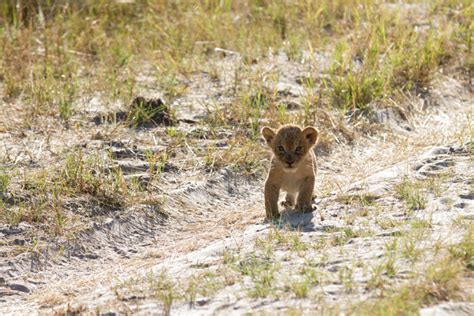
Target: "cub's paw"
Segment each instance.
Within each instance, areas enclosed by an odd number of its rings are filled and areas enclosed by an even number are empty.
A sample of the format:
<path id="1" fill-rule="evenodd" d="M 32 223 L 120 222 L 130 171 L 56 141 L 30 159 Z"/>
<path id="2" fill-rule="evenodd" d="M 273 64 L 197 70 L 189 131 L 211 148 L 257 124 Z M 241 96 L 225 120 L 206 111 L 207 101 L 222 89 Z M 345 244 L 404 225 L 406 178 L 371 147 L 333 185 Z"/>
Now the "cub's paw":
<path id="1" fill-rule="evenodd" d="M 286 200 L 285 201 L 281 201 L 280 204 L 282 207 L 286 207 L 287 208 L 292 207 L 294 206 L 293 202 Z"/>
<path id="2" fill-rule="evenodd" d="M 274 212 L 276 213 L 267 213 L 266 216 L 266 220 L 270 221 L 270 222 L 274 221 L 278 221 L 280 219 L 280 215 L 279 212 Z"/>

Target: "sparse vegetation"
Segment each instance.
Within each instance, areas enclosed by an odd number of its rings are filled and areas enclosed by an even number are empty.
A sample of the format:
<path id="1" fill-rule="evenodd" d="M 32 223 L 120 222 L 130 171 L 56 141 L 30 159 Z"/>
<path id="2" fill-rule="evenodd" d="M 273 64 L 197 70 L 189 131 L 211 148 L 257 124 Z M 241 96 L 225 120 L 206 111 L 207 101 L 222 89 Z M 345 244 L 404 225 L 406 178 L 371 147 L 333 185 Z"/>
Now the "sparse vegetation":
<path id="1" fill-rule="evenodd" d="M 386 294 L 378 299 L 361 303 L 353 308 L 355 312 L 360 315 L 370 315 L 374 314 L 393 315 L 417 313 L 420 307 L 442 301 L 454 299 L 460 295 L 462 290 L 459 284 L 459 279 L 465 271 L 459 261 L 453 256 L 441 259 L 428 267 L 425 273 L 397 288 L 393 288 L 389 291 L 385 291 Z"/>
<path id="2" fill-rule="evenodd" d="M 306 278 L 301 281 L 295 281 L 290 283 L 289 287 L 290 289 L 294 294 L 296 298 L 303 298 L 307 297 L 310 283 L 309 279 Z"/>
<path id="3" fill-rule="evenodd" d="M 71 266 L 89 271 L 88 261 L 100 258 L 106 275 L 111 265 L 123 266 L 123 276 L 142 275 L 116 284 L 117 313 L 148 313 L 139 309 L 143 300 L 166 315 L 185 305 L 187 314 L 205 308 L 231 308 L 207 303 L 225 292 L 225 303 L 243 300 L 263 315 L 278 302 L 290 301 L 294 309 L 282 308 L 283 313 L 302 314 L 311 306 L 320 314 L 401 315 L 418 313 L 419 309 L 442 301 L 466 299 L 464 279 L 474 271 L 472 224 L 468 207 L 473 195 L 472 180 L 451 165 L 455 159 L 472 159 L 472 111 L 457 109 L 469 104 L 474 66 L 472 48 L 474 11 L 472 0 L 401 1 L 339 0 L 276 1 L 272 0 L 200 0 L 196 1 L 104 0 L 7 0 L 0 3 L 0 227 L 2 256 L 8 264 L 0 278 L 7 295 L 25 290 L 10 276 L 41 272 L 48 266 L 48 279 L 69 274 Z M 304 214 L 285 213 L 277 222 L 263 222 L 261 186 L 269 155 L 262 142 L 259 128 L 288 123 L 318 127 L 315 212 Z M 431 161 L 434 172 L 427 177 L 390 171 L 380 187 L 374 187 L 369 176 L 409 157 L 415 157 L 428 146 L 454 144 L 454 139 L 462 146 L 449 148 L 446 161 Z M 94 282 L 115 282 L 100 276 L 85 286 L 73 281 L 49 298 L 48 308 L 68 304 L 60 313 L 89 312 L 101 314 L 106 295 L 87 307 L 69 301 L 92 289 Z M 203 262 L 191 256 L 180 262 L 181 255 L 210 245 Z M 186 269 L 173 274 L 164 267 L 171 256 Z M 159 254 L 142 259 L 137 257 L 146 246 Z M 35 295 L 47 287 L 33 277 Z M 361 292 L 371 299 L 354 305 Z M 444 216 L 445 212 L 459 211 L 459 217 Z M 249 226 L 256 229 L 244 236 L 242 232 Z M 144 277 L 146 270 L 152 265 L 155 272 Z M 429 112 L 436 103 L 436 117 Z"/>
<path id="4" fill-rule="evenodd" d="M 163 304 L 163 312 L 166 316 L 170 314 L 172 305 L 174 301 L 180 297 L 181 293 L 177 292 L 181 289 L 178 289 L 176 284 L 169 278 L 165 272 L 163 272 L 156 277 L 152 276 L 149 276 L 152 288 L 154 289 L 155 295 Z"/>
<path id="5" fill-rule="evenodd" d="M 24 190 L 29 193 L 21 202 L 8 205 L 1 216 L 11 224 L 15 225 L 22 221 L 41 224 L 50 222 L 52 226 L 45 231 L 57 235 L 64 235 L 66 227 L 72 228 L 76 226 L 77 214 L 69 208 L 68 203 L 72 200 L 84 201 L 84 207 L 89 208 L 101 209 L 100 214 L 105 214 L 113 210 L 122 209 L 129 203 L 141 201 L 148 204 L 153 202 L 141 192 L 130 193 L 129 188 L 132 184 L 128 184 L 125 180 L 121 169 L 109 164 L 112 160 L 94 155 L 86 157 L 83 151 L 73 151 L 67 155 L 62 166 L 41 170 L 26 176 L 18 183 L 22 187 L 12 190 L 13 197 Z M 153 164 L 152 168 L 156 168 Z"/>
<path id="6" fill-rule="evenodd" d="M 405 177 L 401 183 L 396 186 L 395 189 L 396 192 L 399 197 L 400 198 L 405 201 L 406 205 L 409 212 L 417 210 L 424 209 L 426 205 L 426 197 L 422 187 L 419 183 L 411 181 Z"/>
<path id="7" fill-rule="evenodd" d="M 334 57 L 323 97 L 328 96 L 327 102 L 343 108 L 364 109 L 372 102 L 390 97 L 402 91 L 420 91 L 428 86 L 436 72 L 454 60 L 469 68 L 467 57 L 472 46 L 463 44 L 469 37 L 469 3 L 457 0 L 458 7 L 454 18 L 447 20 L 442 14 L 453 5 L 448 1 L 436 1 L 427 5 L 424 21 L 436 25 L 436 31 L 431 28 L 418 32 L 406 25 L 415 25 L 411 18 L 397 9 L 375 1 L 334 2 L 327 0 L 321 1 L 297 2 L 291 5 L 269 1 L 245 1 L 240 3 L 229 1 L 206 1 L 174 4 L 144 1 L 85 1 L 71 5 L 61 0 L 56 0 L 52 6 L 40 2 L 38 6 L 24 4 L 17 6 L 15 0 L 4 3 L 0 9 L 0 18 L 3 25 L 1 74 L 6 86 L 6 93 L 10 98 L 27 97 L 32 103 L 31 111 L 36 116 L 56 111 L 49 105 L 57 103 L 61 119 L 69 119 L 75 98 L 83 92 L 99 91 L 114 99 L 130 102 L 137 88 L 137 66 L 139 60 L 145 60 L 154 66 L 155 71 L 152 75 L 171 100 L 185 94 L 187 85 L 181 78 L 189 78 L 193 71 L 204 70 L 209 66 L 204 62 L 211 49 L 220 47 L 242 57 L 244 64 L 250 64 L 266 55 L 269 47 L 276 51 L 283 50 L 290 60 L 301 60 L 303 51 L 313 52 L 331 41 L 334 45 Z M 279 101 L 259 84 L 261 77 L 256 75 L 249 89 L 237 81 L 236 88 L 240 105 L 234 111 L 246 114 L 235 117 L 257 133 L 258 120 L 268 112 L 278 114 Z M 136 106 L 130 116 L 133 125 L 148 119 L 153 113 L 141 106 Z M 314 78 L 310 76 L 307 82 L 314 84 Z M 88 23 L 94 19 L 101 23 Z M 40 50 L 39 59 L 34 55 Z"/>
<path id="8" fill-rule="evenodd" d="M 359 195 L 341 195 L 337 197 L 337 201 L 346 204 L 350 205 L 359 204 L 363 207 L 373 206 L 375 204 L 375 200 L 376 200 L 381 197 L 376 195 L 366 194 L 361 194 Z"/>
<path id="9" fill-rule="evenodd" d="M 258 144 L 256 138 L 249 139 L 242 135 L 228 142 L 230 143 L 224 148 L 214 147 L 208 147 L 204 160 L 206 167 L 212 170 L 219 169 L 225 167 L 230 167 L 235 171 L 245 174 L 249 174 L 262 173 L 264 169 L 263 168 L 262 160 L 267 154 L 264 148 Z"/>
<path id="10" fill-rule="evenodd" d="M 10 177 L 7 172 L 4 171 L 6 170 L 0 169 L 0 194 L 2 194 L 6 193 L 10 182 Z"/>
<path id="11" fill-rule="evenodd" d="M 401 252 L 402 256 L 413 262 L 419 259 L 422 253 L 417 244 L 416 240 L 413 238 L 405 238 L 402 245 Z"/>
<path id="12" fill-rule="evenodd" d="M 464 267 L 470 270 L 474 270 L 474 229 L 471 224 L 468 229 L 463 238 L 460 242 L 449 247 L 448 246 L 448 250 L 452 258 L 460 260 Z"/>
<path id="13" fill-rule="evenodd" d="M 346 292 L 350 292 L 352 291 L 354 286 L 353 271 L 353 267 L 351 266 L 344 266 L 338 270 L 338 274 L 339 280 L 343 287 Z"/>

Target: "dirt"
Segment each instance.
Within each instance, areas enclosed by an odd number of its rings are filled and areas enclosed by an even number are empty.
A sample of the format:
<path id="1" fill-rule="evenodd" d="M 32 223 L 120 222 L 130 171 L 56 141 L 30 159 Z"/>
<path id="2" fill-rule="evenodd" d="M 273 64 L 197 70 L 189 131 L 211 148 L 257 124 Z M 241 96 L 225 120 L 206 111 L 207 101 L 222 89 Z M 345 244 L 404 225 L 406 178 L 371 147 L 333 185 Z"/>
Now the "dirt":
<path id="1" fill-rule="evenodd" d="M 442 185 L 450 188 L 437 197 L 430 196 L 427 208 L 412 215 L 423 220 L 431 216 L 432 227 L 429 232 L 430 236 L 423 241 L 431 244 L 442 237 L 454 241 L 461 237 L 447 230 L 452 221 L 460 217 L 473 220 L 474 212 L 471 192 L 473 167 L 469 153 L 462 147 L 436 147 L 420 156 L 398 164 L 342 189 L 346 194 L 357 197 L 361 194 L 370 195 L 384 211 L 378 218 L 368 218 L 373 236 L 356 238 L 342 248 L 334 246 L 323 254 L 330 259 L 322 265 L 325 272 L 334 276 L 333 283 L 324 285 L 321 289 L 322 297 L 317 301 L 306 299 L 249 299 L 241 296 L 246 290 L 241 286 L 227 286 L 212 298 L 202 297 L 200 303 L 192 307 L 187 303 L 173 305 L 172 314 L 200 314 L 262 312 L 285 311 L 290 305 L 306 310 L 320 310 L 321 303 L 343 307 L 351 301 L 364 300 L 371 294 L 363 289 L 368 280 L 362 268 L 355 270 L 353 280 L 355 289 L 349 295 L 336 277 L 340 271 L 358 261 L 375 262 L 382 260 L 385 245 L 395 236 L 411 228 L 383 229 L 377 225 L 376 220 L 388 219 L 404 220 L 408 217 L 401 201 L 393 196 L 392 186 L 405 175 L 424 178 L 427 170 L 440 172 L 449 168 L 452 172 L 451 179 Z M 272 226 L 262 221 L 257 212 L 247 212 L 254 218 L 253 222 L 240 229 L 235 227 L 221 228 L 222 234 L 211 242 L 206 242 L 207 236 L 206 232 L 182 232 L 178 238 L 168 242 L 158 239 L 159 246 L 148 247 L 148 251 L 159 251 L 153 258 L 134 257 L 127 260 L 122 259 L 111 264 L 101 263 L 101 271 L 97 274 L 97 266 L 88 266 L 89 274 L 77 272 L 69 279 L 50 283 L 48 289 L 61 289 L 63 293 L 73 293 L 72 306 L 104 312 L 129 312 L 141 314 L 155 313 L 163 308 L 162 303 L 152 296 L 136 294 L 137 289 L 120 288 L 121 284 L 131 279 L 146 280 L 147 274 L 159 275 L 161 270 L 178 279 L 206 270 L 213 270 L 220 266 L 223 251 L 239 249 L 239 254 L 250 254 L 254 251 L 254 242 L 258 239 L 265 239 Z M 310 214 L 284 213 L 282 228 L 301 232 L 301 240 L 307 244 L 336 235 L 347 226 L 342 218 L 358 211 L 356 207 L 338 201 L 338 194 L 332 194 L 316 200 L 317 211 Z M 322 261 L 321 253 L 307 251 L 303 259 L 287 250 L 280 250 L 276 255 L 282 263 L 281 275 L 291 275 L 291 271 L 298 271 L 303 265 L 304 260 Z M 208 214 L 208 225 L 199 225 L 206 231 L 217 229 L 215 219 Z M 260 200 L 259 196 L 246 193 L 239 199 Z M 408 262 L 396 262 L 401 267 L 406 267 L 405 273 L 411 271 Z M 472 310 L 472 305 L 460 304 L 458 310 Z M 77 281 L 86 279 L 87 283 L 84 288 L 77 288 Z M 190 251 L 196 240 L 200 242 L 195 251 Z M 165 244 L 172 244 L 175 251 L 167 250 Z M 452 208 L 446 205 L 448 199 L 452 199 Z M 351 227 L 356 228 L 361 224 L 356 221 Z M 206 190 L 198 194 L 208 194 L 213 190 Z M 30 308 L 39 303 L 34 299 Z M 250 206 L 241 203 L 242 210 Z M 41 301 L 42 295 L 34 295 Z M 200 189 L 193 188 L 194 193 Z M 117 285 L 121 291 L 117 292 Z"/>
<path id="2" fill-rule="evenodd" d="M 227 148 L 234 131 L 223 129 L 211 131 L 219 137 L 211 141 L 205 135 L 210 132 L 203 123 L 216 103 L 225 108 L 233 80 L 229 74 L 239 60 L 238 56 L 230 55 L 217 62 L 223 70 L 220 79 L 214 81 L 204 72 L 187 80 L 187 93 L 172 104 L 177 116 L 176 130 L 186 132 L 194 146 L 176 151 L 166 163 L 158 185 L 148 179 L 150 166 L 145 153 L 166 151 L 171 141 L 165 137 L 166 126 L 132 129 L 93 119 L 104 115 L 95 98 L 76 111 L 72 124 L 82 124 L 81 134 L 72 129 L 55 127 L 55 122 L 46 120 L 35 130 L 1 133 L 1 153 L 10 164 L 23 167 L 26 171 L 58 163 L 57 156 L 68 149 L 81 148 L 89 152 L 110 153 L 113 163 L 120 167 L 126 179 L 136 178 L 140 183 L 154 185 L 149 194 L 151 203 L 139 204 L 119 210 L 90 205 L 80 200 L 71 200 L 69 207 L 86 219 L 71 236 L 38 236 L 35 226 L 23 222 L 15 226 L 0 223 L 0 309 L 3 314 L 48 314 L 67 310 L 80 312 L 160 314 L 165 305 L 146 286 L 147 275 L 158 275 L 164 271 L 177 281 L 204 271 L 216 271 L 222 264 L 222 254 L 227 251 L 236 252 L 243 258 L 255 253 L 255 241 L 267 238 L 272 230 L 296 232 L 303 243 L 310 244 L 340 236 L 341 231 L 367 229 L 371 234 L 351 238 L 347 244 L 331 246 L 322 252 L 316 249 L 306 250 L 303 257 L 288 249 L 276 249 L 274 255 L 281 264 L 276 280 L 279 287 L 309 260 L 317 263 L 326 280 L 322 285 L 313 287 L 313 298 L 250 298 L 245 295 L 249 280 L 223 286 L 214 295 L 198 297 L 194 305 L 181 301 L 173 302 L 170 314 L 242 314 L 248 312 L 283 313 L 292 307 L 305 311 L 324 311 L 325 305 L 343 310 L 355 302 L 371 298 L 378 290 L 366 290 L 367 274 L 357 263 L 376 264 L 383 259 L 385 246 L 393 237 L 410 231 L 410 226 L 382 227 L 379 223 L 385 220 L 404 221 L 429 220 L 430 226 L 423 240 L 425 248 L 439 239 L 453 242 L 461 238 L 451 226 L 460 218 L 474 220 L 472 145 L 472 119 L 474 112 L 472 95 L 464 85 L 453 78 L 440 75 L 427 97 L 413 96 L 405 101 L 413 111 L 403 114 L 403 109 L 374 109 L 371 120 L 380 127 L 377 132 L 358 135 L 349 142 L 340 134 L 331 134 L 336 140 L 330 148 L 317 147 L 318 165 L 315 212 L 301 215 L 286 209 L 278 225 L 265 221 L 262 195 L 263 173 L 247 176 L 228 168 L 210 171 L 194 152 L 208 147 Z M 305 92 L 300 84 L 307 68 L 276 54 L 260 62 L 257 71 L 280 73 L 276 80 L 269 83 L 295 111 L 300 110 L 300 98 Z M 394 187 L 405 178 L 413 180 L 437 179 L 442 174 L 439 193 L 428 192 L 426 207 L 407 215 L 405 203 L 396 195 Z M 469 314 L 473 304 L 449 304 L 422 310 L 422 315 L 433 315 L 436 307 L 448 314 Z M 406 259 L 395 262 L 402 271 L 389 282 L 399 284 L 405 275 L 421 267 L 412 267 Z M 349 292 L 339 277 L 350 266 L 352 287 Z M 357 200 L 368 196 L 370 216 L 358 215 L 362 206 Z M 472 296 L 473 282 L 465 279 L 465 291 Z M 324 64 L 324 55 L 314 58 Z M 145 74 L 142 89 L 147 90 Z M 365 123 L 361 120 L 346 125 Z"/>

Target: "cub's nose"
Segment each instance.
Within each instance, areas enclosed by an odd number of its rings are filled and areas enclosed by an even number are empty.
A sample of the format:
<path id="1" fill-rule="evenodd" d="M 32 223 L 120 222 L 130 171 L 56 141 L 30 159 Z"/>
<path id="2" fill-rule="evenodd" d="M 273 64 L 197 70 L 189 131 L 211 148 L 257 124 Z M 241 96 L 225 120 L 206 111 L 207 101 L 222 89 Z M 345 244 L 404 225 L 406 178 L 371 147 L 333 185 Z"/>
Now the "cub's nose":
<path id="1" fill-rule="evenodd" d="M 285 157 L 285 159 L 287 162 L 287 163 L 291 164 L 295 162 L 295 160 L 291 155 L 287 154 Z"/>

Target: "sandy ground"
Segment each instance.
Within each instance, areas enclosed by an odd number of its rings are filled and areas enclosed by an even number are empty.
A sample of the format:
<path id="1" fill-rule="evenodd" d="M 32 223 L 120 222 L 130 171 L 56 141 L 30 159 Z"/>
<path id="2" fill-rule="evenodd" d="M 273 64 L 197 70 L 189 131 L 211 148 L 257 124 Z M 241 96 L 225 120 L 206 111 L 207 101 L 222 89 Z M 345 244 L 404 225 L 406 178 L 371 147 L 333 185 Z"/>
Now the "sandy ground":
<path id="1" fill-rule="evenodd" d="M 297 298 L 291 295 L 251 298 L 246 294 L 253 283 L 247 277 L 221 286 L 211 295 L 198 295 L 194 304 L 178 299 L 171 304 L 171 314 L 242 314 L 248 312 L 288 313 L 290 308 L 300 312 L 346 309 L 353 303 L 375 296 L 380 289 L 366 289 L 371 275 L 365 270 L 383 260 L 386 246 L 396 236 L 410 233 L 412 221 L 422 220 L 430 223 L 419 245 L 420 249 L 430 249 L 438 239 L 453 243 L 461 237 L 453 226 L 459 219 L 474 220 L 472 145 L 472 119 L 474 112 L 472 93 L 454 79 L 441 75 L 430 94 L 430 103 L 421 97 L 406 99 L 413 111 L 405 121 L 389 111 L 379 111 L 377 116 L 384 128 L 375 134 L 357 137 L 351 144 L 340 142 L 328 153 L 317 152 L 318 167 L 315 205 L 317 210 L 310 214 L 296 214 L 289 210 L 284 211 L 282 222 L 278 225 L 264 221 L 262 190 L 264 176 L 242 176 L 227 168 L 209 172 L 193 163 L 192 149 L 177 153 L 167 164 L 167 168 L 151 194 L 159 203 L 135 206 L 119 212 L 96 210 L 102 213 L 78 231 L 73 238 L 42 238 L 37 249 L 17 252 L 18 246 L 31 244 L 31 226 L 23 223 L 15 227 L 1 223 L 0 294 L 0 309 L 3 314 L 48 314 L 70 310 L 88 314 L 113 312 L 147 314 L 161 314 L 168 311 L 148 280 L 165 272 L 173 281 L 186 283 L 191 276 L 209 271 L 222 275 L 223 253 L 231 253 L 243 260 L 261 251 L 258 240 L 267 240 L 275 231 L 296 234 L 304 246 L 300 251 L 277 245 L 268 261 L 278 263 L 275 286 L 280 289 L 303 268 L 314 265 L 322 276 L 319 284 L 312 286 L 307 298 Z M 92 141 L 70 131 L 59 131 L 49 136 L 26 132 L 20 145 L 15 137 L 2 134 L 2 149 L 19 164 L 31 159 L 45 164 L 54 162 L 54 152 L 75 146 L 84 146 L 88 151 L 110 152 L 126 176 L 134 176 L 146 180 L 145 151 L 159 151 L 170 145 L 156 140 L 160 134 L 143 130 L 131 135 L 116 130 L 113 141 L 96 138 Z M 427 207 L 407 215 L 405 203 L 397 197 L 394 187 L 405 178 L 417 181 L 439 178 L 439 193 L 427 192 Z M 199 130 L 190 122 L 205 113 L 205 106 L 197 100 L 206 98 L 202 90 L 210 89 L 215 92 L 219 87 L 209 88 L 204 82 L 191 88 L 186 100 L 177 100 L 181 130 Z M 411 265 L 407 259 L 397 258 L 394 263 L 398 268 L 396 275 L 385 282 L 400 284 L 407 273 L 423 270 L 423 264 Z M 280 81 L 281 88 L 297 101 L 300 92 L 295 80 L 301 70 L 296 66 Z M 346 230 L 365 232 L 351 237 L 348 243 L 312 247 L 326 240 L 336 240 Z M 456 305 L 439 306 L 455 312 L 472 311 L 472 304 Z M 473 296 L 473 281 L 467 277 L 463 282 L 466 299 Z M 224 144 L 232 134 L 224 130 L 219 141 Z M 105 132 L 98 127 L 90 129 L 90 137 Z M 78 202 L 78 212 L 95 212 Z M 360 196 L 371 199 L 367 205 L 360 203 Z M 197 146 L 207 147 L 209 143 L 203 139 Z M 402 223 L 398 225 L 380 225 L 391 221 Z M 423 310 L 423 315 L 431 315 L 429 310 Z M 186 104 L 195 104 L 191 110 Z M 430 261 L 428 252 L 425 264 Z"/>

